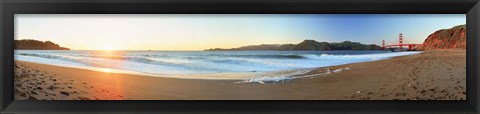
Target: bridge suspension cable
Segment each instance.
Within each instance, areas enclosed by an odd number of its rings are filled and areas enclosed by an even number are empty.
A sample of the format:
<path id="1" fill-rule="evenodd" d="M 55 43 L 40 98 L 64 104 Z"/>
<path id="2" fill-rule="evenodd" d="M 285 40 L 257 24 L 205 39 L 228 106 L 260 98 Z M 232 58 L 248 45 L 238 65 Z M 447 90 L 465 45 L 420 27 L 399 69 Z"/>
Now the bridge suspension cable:
<path id="1" fill-rule="evenodd" d="M 404 38 L 402 33 L 399 33 L 398 39 L 398 43 L 390 43 L 390 45 L 385 44 L 385 40 L 382 40 L 382 50 L 386 50 L 384 49 L 389 48 L 396 46 L 397 46 L 399 47 L 399 51 L 403 51 L 403 46 L 408 46 L 408 50 L 407 51 L 409 50 L 413 50 L 414 47 L 422 45 L 423 44 L 418 44 L 408 43 L 408 40 L 407 43 L 404 43 Z"/>

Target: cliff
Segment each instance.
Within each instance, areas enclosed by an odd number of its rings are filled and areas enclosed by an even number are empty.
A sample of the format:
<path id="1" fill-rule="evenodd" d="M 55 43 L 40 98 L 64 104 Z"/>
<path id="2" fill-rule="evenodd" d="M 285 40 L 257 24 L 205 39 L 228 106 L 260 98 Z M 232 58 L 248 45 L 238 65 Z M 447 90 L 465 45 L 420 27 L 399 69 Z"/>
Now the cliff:
<path id="1" fill-rule="evenodd" d="M 426 50 L 445 49 L 451 49 L 453 48 L 466 49 L 466 26 L 464 25 L 458 25 L 460 26 L 456 26 L 449 29 L 445 29 L 439 30 L 435 32 L 428 36 L 426 40 L 424 41 L 423 45 L 418 47 L 417 50 Z"/>
<path id="2" fill-rule="evenodd" d="M 15 40 L 15 49 L 22 50 L 71 50 L 68 48 L 62 47 L 57 44 L 54 43 L 50 41 L 41 41 L 29 39 L 25 39 L 27 40 Z"/>
<path id="3" fill-rule="evenodd" d="M 373 44 L 369 45 L 362 44 L 357 42 L 346 41 L 338 43 L 318 42 L 314 40 L 305 40 L 297 44 L 268 44 L 256 45 L 244 46 L 237 48 L 226 49 L 216 48 L 207 49 L 206 51 L 212 51 L 233 50 L 268 50 L 283 51 L 304 50 L 320 51 L 329 50 L 378 50 L 382 47 Z"/>

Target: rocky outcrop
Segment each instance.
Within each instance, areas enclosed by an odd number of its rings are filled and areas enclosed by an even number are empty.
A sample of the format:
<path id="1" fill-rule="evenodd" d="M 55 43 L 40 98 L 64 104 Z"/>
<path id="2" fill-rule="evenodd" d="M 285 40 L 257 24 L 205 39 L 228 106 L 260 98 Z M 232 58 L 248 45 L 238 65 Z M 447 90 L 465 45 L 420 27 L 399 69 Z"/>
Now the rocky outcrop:
<path id="1" fill-rule="evenodd" d="M 62 47 L 57 44 L 54 43 L 50 41 L 41 41 L 29 39 L 24 39 L 26 40 L 15 40 L 15 49 L 22 50 L 71 50 L 68 48 Z"/>
<path id="2" fill-rule="evenodd" d="M 418 47 L 417 50 L 426 50 L 445 49 L 450 49 L 455 48 L 466 49 L 466 26 L 464 25 L 460 25 L 449 29 L 445 29 L 439 30 L 435 32 L 428 36 L 426 40 L 424 41 L 423 45 Z"/>
<path id="3" fill-rule="evenodd" d="M 305 40 L 298 44 L 268 44 L 256 45 L 244 46 L 237 48 L 226 49 L 216 48 L 209 49 L 205 50 L 208 51 L 239 50 L 269 50 L 284 51 L 305 50 L 317 50 L 321 51 L 328 50 L 378 50 L 382 47 L 373 44 L 369 45 L 362 44 L 357 42 L 346 41 L 338 43 L 318 42 L 314 40 Z"/>

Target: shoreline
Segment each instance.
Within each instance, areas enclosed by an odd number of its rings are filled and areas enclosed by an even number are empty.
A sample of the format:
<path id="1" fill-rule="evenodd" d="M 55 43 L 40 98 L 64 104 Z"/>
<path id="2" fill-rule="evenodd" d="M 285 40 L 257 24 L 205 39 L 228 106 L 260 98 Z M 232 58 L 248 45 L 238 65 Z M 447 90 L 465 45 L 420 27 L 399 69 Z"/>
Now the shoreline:
<path id="1" fill-rule="evenodd" d="M 379 100 L 400 100 L 441 99 L 446 100 L 465 99 L 466 54 L 464 50 L 438 50 L 434 51 L 427 51 L 417 54 L 390 58 L 382 60 L 348 64 L 336 66 L 316 68 L 304 75 L 316 75 L 324 72 L 328 69 L 332 70 L 349 68 L 349 70 L 322 75 L 264 84 L 258 83 L 234 83 L 243 80 L 210 80 L 144 76 L 140 75 L 111 73 L 64 67 L 19 61 L 15 61 L 15 100 L 29 99 L 46 100 L 50 99 L 63 100 L 118 100 L 353 100 L 357 99 L 364 100 L 368 99 Z M 437 70 L 444 67 L 449 71 L 443 74 L 444 70 Z M 379 69 L 392 70 L 392 72 L 379 71 Z M 424 62 L 433 58 L 432 63 Z M 443 76 L 431 76 L 434 74 Z M 434 72 L 443 72 L 438 74 Z"/>
<path id="2" fill-rule="evenodd" d="M 186 79 L 209 80 L 235 80 L 240 81 L 253 80 L 257 80 L 263 78 L 276 78 L 274 79 L 284 78 L 287 80 L 291 78 L 299 78 L 297 77 L 291 77 L 301 75 L 307 72 L 303 71 L 311 71 L 322 68 L 331 67 L 349 64 L 370 62 L 375 61 L 394 58 L 395 57 L 399 57 L 398 55 L 391 57 L 381 57 L 381 59 L 377 59 L 367 60 L 345 63 L 338 63 L 334 65 L 321 66 L 308 68 L 288 69 L 269 71 L 258 71 L 254 70 L 250 71 L 228 72 L 206 73 L 186 74 L 164 74 L 150 73 L 138 71 L 129 70 L 121 69 L 108 68 L 85 66 L 80 65 L 80 66 L 65 64 L 67 65 L 61 64 L 50 64 L 53 62 L 46 63 L 36 60 L 31 60 L 27 59 L 21 60 L 14 60 L 16 61 L 27 62 L 46 65 L 50 65 L 54 66 L 72 68 L 101 72 L 106 72 L 119 74 L 136 75 L 155 77 L 171 78 L 180 79 Z M 410 55 L 419 54 L 423 51 L 413 51 L 415 53 L 399 55 L 402 56 L 406 56 Z M 271 76 L 273 75 L 286 75 L 281 77 Z M 305 72 L 300 74 L 294 72 Z M 377 54 L 383 54 L 382 52 Z M 25 56 L 28 57 L 30 56 Z M 309 57 L 304 57 L 307 58 Z"/>

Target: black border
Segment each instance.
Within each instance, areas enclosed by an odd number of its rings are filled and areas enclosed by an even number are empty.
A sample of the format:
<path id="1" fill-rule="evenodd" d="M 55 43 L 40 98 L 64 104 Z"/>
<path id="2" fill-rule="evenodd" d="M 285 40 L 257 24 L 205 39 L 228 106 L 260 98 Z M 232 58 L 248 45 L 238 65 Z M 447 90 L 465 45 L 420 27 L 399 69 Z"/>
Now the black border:
<path id="1" fill-rule="evenodd" d="M 349 113 L 353 112 L 362 113 L 406 113 L 472 113 L 479 113 L 478 66 L 478 51 L 480 43 L 478 39 L 480 9 L 478 0 L 337 0 L 333 1 L 323 0 L 247 0 L 240 1 L 236 0 L 40 0 L 0 0 L 0 46 L 1 64 L 0 110 L 4 113 L 30 113 L 75 112 L 79 113 L 86 112 L 96 112 L 129 113 L 133 112 L 146 113 L 170 113 L 174 112 L 181 113 L 201 112 L 206 113 L 229 113 L 233 112 L 262 113 L 331 113 L 336 112 Z M 199 101 L 13 101 L 13 62 L 14 14 L 316 14 L 314 13 L 329 14 L 446 14 L 467 14 L 467 101 L 461 101 L 275 101 L 257 101 L 253 100 L 239 101 L 209 101 L 205 100 Z"/>

